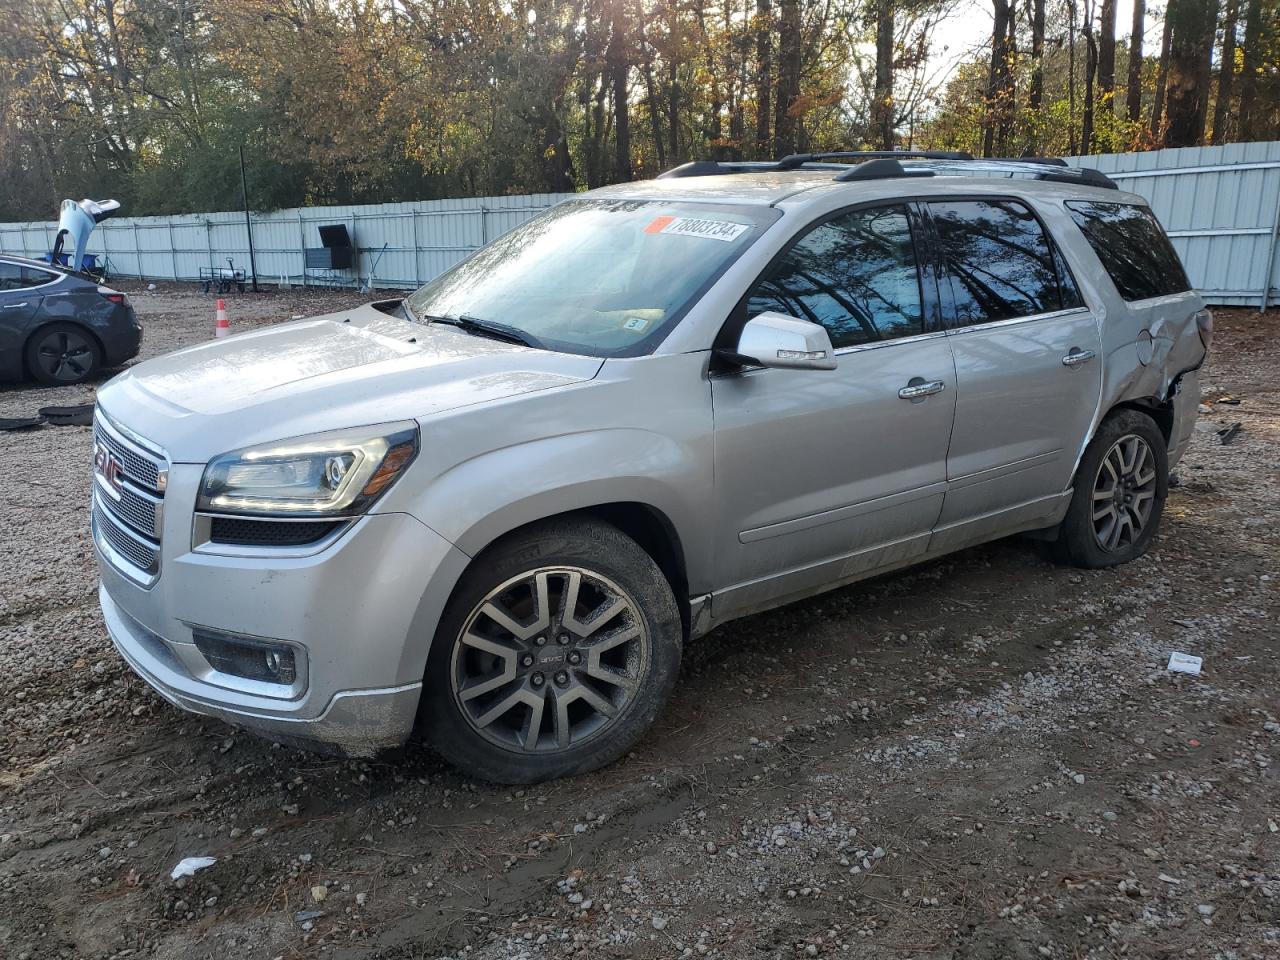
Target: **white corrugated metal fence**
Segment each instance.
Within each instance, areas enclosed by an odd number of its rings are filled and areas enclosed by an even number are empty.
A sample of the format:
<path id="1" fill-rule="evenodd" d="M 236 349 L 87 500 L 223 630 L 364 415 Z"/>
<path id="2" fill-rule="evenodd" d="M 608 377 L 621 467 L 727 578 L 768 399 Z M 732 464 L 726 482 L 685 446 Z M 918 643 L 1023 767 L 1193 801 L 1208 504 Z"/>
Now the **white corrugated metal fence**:
<path id="1" fill-rule="evenodd" d="M 1280 141 L 1069 158 L 1070 164 L 1093 166 L 1117 180 L 1121 188 L 1144 196 L 1169 232 L 1195 286 L 1213 304 L 1252 305 L 1280 302 Z M 287 209 L 251 216 L 259 282 L 271 284 L 286 276 L 290 282 L 355 284 L 368 277 L 376 259 L 376 285 L 409 288 L 431 279 L 482 245 L 571 194 L 539 194 L 388 204 Z M 109 219 L 91 237 L 89 252 L 105 259 L 110 275 L 156 279 L 197 279 L 202 268 L 225 267 L 229 257 L 239 269 L 250 266 L 243 212 Z M 356 268 L 350 271 L 307 271 L 304 266 L 304 249 L 320 246 L 319 225 L 346 224 L 358 253 Z M 57 231 L 55 222 L 0 224 L 0 252 L 39 257 L 51 248 Z"/>
<path id="2" fill-rule="evenodd" d="M 376 286 L 412 288 L 438 275 L 472 251 L 570 195 L 538 194 L 386 204 L 285 209 L 251 216 L 255 260 L 260 284 L 275 284 L 284 276 L 292 283 L 356 285 L 376 268 Z M 250 262 L 244 215 L 241 211 L 161 217 L 111 218 L 96 227 L 86 251 L 97 255 L 111 276 L 177 280 L 198 279 L 202 270 L 227 267 L 228 258 L 248 273 Z M 306 270 L 304 249 L 321 247 L 318 227 L 330 224 L 345 224 L 359 255 L 350 271 Z M 56 222 L 0 224 L 0 251 L 37 258 L 52 248 L 56 233 Z"/>

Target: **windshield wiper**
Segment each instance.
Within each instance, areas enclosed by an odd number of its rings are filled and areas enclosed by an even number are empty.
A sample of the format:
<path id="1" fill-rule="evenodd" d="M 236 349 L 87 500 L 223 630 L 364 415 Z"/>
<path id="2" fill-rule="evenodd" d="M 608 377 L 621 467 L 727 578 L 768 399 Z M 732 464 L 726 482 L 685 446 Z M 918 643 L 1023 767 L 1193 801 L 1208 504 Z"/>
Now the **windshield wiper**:
<path id="1" fill-rule="evenodd" d="M 458 316 L 421 314 L 415 318 L 430 323 L 441 323 L 456 327 L 472 335 L 482 336 L 522 345 L 537 349 L 545 349 L 541 341 L 536 337 L 517 328 L 494 321 L 482 319 L 463 314 Z"/>

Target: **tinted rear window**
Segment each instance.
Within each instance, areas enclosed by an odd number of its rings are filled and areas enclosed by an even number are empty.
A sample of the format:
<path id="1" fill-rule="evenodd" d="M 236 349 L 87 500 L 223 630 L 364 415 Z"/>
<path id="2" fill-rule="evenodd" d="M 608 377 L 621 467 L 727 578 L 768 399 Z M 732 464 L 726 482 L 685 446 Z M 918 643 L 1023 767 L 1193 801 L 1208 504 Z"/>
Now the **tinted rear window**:
<path id="1" fill-rule="evenodd" d="M 1191 290 L 1191 285 L 1174 249 L 1155 217 L 1147 208 L 1130 204 L 1078 201 L 1068 201 L 1066 205 L 1125 301 L 1134 301 Z"/>
<path id="2" fill-rule="evenodd" d="M 956 323 L 962 326 L 1053 312 L 1080 305 L 1079 297 L 1069 273 L 1061 263 L 1036 217 L 1024 205 L 1010 201 L 959 200 L 928 203 L 945 262 Z"/>

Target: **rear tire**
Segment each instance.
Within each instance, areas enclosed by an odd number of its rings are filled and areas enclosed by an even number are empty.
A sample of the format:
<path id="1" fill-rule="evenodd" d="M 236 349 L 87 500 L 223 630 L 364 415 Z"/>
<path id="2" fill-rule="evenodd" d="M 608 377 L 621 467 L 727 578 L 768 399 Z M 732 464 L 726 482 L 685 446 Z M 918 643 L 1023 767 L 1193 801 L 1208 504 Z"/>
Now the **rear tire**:
<path id="1" fill-rule="evenodd" d="M 103 358 L 102 349 L 94 335 L 85 329 L 72 323 L 58 322 L 41 327 L 29 338 L 24 351 L 28 372 L 39 382 L 55 386 L 79 384 L 90 378 L 100 370 Z"/>
<path id="2" fill-rule="evenodd" d="M 1120 410 L 1104 420 L 1084 454 L 1076 476 L 1072 501 L 1053 547 L 1058 559 L 1084 568 L 1102 568 L 1124 563 L 1143 555 L 1156 534 L 1168 491 L 1168 468 L 1166 440 L 1156 423 L 1148 416 L 1136 410 Z"/>
<path id="3" fill-rule="evenodd" d="M 672 589 L 654 560 L 636 542 L 609 524 L 587 519 L 543 522 L 498 542 L 476 558 L 459 583 L 438 626 L 427 664 L 420 716 L 425 737 L 445 759 L 468 774 L 499 783 L 531 783 L 592 771 L 620 757 L 643 735 L 665 705 L 678 676 L 683 640 L 682 622 Z"/>

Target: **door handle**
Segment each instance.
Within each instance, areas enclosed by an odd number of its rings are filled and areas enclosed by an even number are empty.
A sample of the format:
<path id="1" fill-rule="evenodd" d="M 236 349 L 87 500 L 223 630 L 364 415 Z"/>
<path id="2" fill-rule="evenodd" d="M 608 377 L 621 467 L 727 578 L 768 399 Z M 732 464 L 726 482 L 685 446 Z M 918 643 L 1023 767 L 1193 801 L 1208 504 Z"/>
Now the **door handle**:
<path id="1" fill-rule="evenodd" d="M 1078 348 L 1072 348 L 1068 354 L 1061 359 L 1064 366 L 1074 366 L 1083 364 L 1093 360 L 1096 356 L 1096 352 L 1092 350 L 1081 350 Z"/>
<path id="2" fill-rule="evenodd" d="M 29 305 L 28 302 L 20 302 L 22 303 L 7 304 L 3 305 L 3 309 L 15 309 L 27 307 Z"/>
<path id="3" fill-rule="evenodd" d="M 910 383 L 899 390 L 898 395 L 901 399 L 910 400 L 921 399 L 942 391 L 945 385 L 943 381 L 925 381 L 918 377 L 913 379 Z"/>

